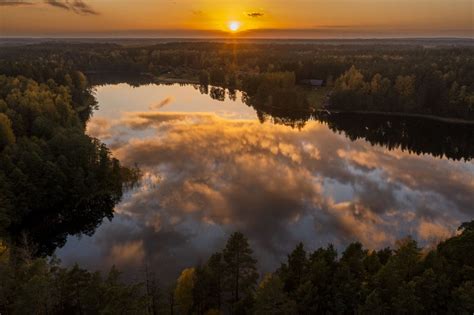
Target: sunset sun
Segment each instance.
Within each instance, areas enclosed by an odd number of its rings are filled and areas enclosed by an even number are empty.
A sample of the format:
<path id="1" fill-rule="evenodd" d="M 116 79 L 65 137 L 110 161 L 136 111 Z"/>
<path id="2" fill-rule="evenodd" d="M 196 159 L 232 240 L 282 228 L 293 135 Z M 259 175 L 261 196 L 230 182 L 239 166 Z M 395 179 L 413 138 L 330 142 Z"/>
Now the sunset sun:
<path id="1" fill-rule="evenodd" d="M 241 22 L 235 21 L 231 21 L 228 26 L 230 31 L 233 32 L 237 32 L 239 29 L 241 24 L 239 23 Z"/>

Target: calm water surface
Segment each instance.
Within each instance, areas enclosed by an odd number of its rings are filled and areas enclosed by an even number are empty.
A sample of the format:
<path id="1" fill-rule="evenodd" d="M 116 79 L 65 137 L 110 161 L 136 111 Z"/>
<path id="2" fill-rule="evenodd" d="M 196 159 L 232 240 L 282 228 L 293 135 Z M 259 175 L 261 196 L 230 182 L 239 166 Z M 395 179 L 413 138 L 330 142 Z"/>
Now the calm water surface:
<path id="1" fill-rule="evenodd" d="M 255 251 L 262 272 L 273 270 L 300 240 L 311 250 L 332 242 L 340 249 L 354 240 L 360 240 L 367 248 L 378 248 L 391 245 L 399 238 L 410 235 L 424 245 L 429 245 L 453 234 L 460 222 L 474 219 L 474 163 L 470 161 L 455 161 L 426 154 L 420 155 L 370 144 L 363 140 L 350 141 L 346 136 L 331 131 L 325 124 L 310 120 L 301 130 L 268 121 L 260 123 L 255 110 L 241 102 L 241 95 L 237 93 L 235 102 L 226 95 L 224 101 L 213 99 L 192 86 L 168 85 L 148 85 L 133 87 L 126 84 L 97 86 L 96 95 L 100 107 L 88 125 L 88 134 L 104 141 L 125 165 L 138 165 L 145 174 L 140 187 L 128 192 L 116 208 L 113 220 L 104 222 L 92 237 L 70 237 L 66 246 L 56 252 L 66 266 L 75 262 L 92 269 L 108 269 L 113 263 L 124 271 L 139 273 L 146 261 L 165 280 L 173 279 L 182 269 L 206 260 L 210 254 L 222 248 L 229 234 L 238 229 L 248 236 Z"/>

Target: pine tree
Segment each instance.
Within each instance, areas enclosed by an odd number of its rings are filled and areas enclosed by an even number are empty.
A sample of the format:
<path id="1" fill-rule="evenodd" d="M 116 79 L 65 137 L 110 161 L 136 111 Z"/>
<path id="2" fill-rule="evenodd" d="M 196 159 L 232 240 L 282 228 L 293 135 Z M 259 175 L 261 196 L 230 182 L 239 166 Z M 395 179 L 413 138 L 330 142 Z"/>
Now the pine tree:
<path id="1" fill-rule="evenodd" d="M 231 235 L 223 252 L 224 263 L 225 267 L 225 283 L 227 291 L 230 292 L 230 300 L 233 312 L 236 312 L 236 307 L 242 307 L 236 304 L 241 304 L 240 302 L 248 300 L 255 289 L 258 277 L 256 269 L 256 260 L 252 256 L 253 252 L 249 245 L 247 240 L 242 233 L 236 232 Z"/>
<path id="2" fill-rule="evenodd" d="M 304 277 L 307 271 L 309 262 L 307 256 L 306 252 L 302 243 L 299 243 L 298 245 L 288 257 L 288 263 L 282 265 L 279 271 L 280 277 L 284 284 L 284 289 L 290 296 L 295 295 L 298 288 L 305 281 Z"/>

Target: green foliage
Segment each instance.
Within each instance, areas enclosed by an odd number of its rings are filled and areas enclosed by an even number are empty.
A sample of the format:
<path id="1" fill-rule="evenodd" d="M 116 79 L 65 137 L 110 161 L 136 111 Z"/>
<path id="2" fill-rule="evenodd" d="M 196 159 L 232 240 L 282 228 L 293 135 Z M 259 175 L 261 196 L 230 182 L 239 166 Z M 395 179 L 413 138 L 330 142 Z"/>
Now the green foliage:
<path id="1" fill-rule="evenodd" d="M 4 253 L 0 258 L 0 312 L 7 314 L 141 314 L 147 304 L 147 297 L 143 292 L 143 286 L 139 284 L 126 284 L 120 280 L 120 273 L 113 267 L 105 278 L 99 273 L 92 273 L 80 268 L 76 265 L 71 268 L 61 268 L 54 259 L 49 261 L 41 258 L 29 259 L 19 259 L 19 256 L 6 258 Z"/>
<path id="2" fill-rule="evenodd" d="M 223 69 L 221 68 L 215 67 L 211 69 L 209 77 L 209 80 L 212 85 L 221 86 L 227 85 L 226 84 L 226 75 Z"/>
<path id="3" fill-rule="evenodd" d="M 232 298 L 221 306 L 206 302 L 212 294 L 235 297 L 235 289 L 226 285 L 222 287 L 215 285 L 209 286 L 211 279 L 221 278 L 223 269 L 225 279 L 235 280 L 235 274 L 229 277 L 228 273 L 236 269 L 234 263 L 221 259 L 220 253 L 214 255 L 205 266 L 196 268 L 196 284 L 194 288 L 194 311 L 201 315 L 210 310 L 228 310 L 232 313 L 259 314 L 407 314 L 467 314 L 472 311 L 474 303 L 473 286 L 474 280 L 474 263 L 470 255 L 464 254 L 472 250 L 474 221 L 462 225 L 460 229 L 461 233 L 439 244 L 437 248 L 423 254 L 414 239 L 406 238 L 397 242 L 395 251 L 387 248 L 376 251 L 366 251 L 360 243 L 351 243 L 339 256 L 331 244 L 326 248 L 320 248 L 308 254 L 301 243 L 289 254 L 287 259 L 275 273 L 266 275 L 255 291 L 250 290 L 253 301 L 247 298 L 249 304 L 254 306 L 241 309 L 236 306 Z M 239 248 L 234 244 L 246 244 L 241 233 L 235 233 L 229 240 L 224 253 L 228 253 L 231 248 Z"/>
<path id="4" fill-rule="evenodd" d="M 180 296 L 186 298 L 179 298 L 175 293 L 176 301 L 187 301 L 184 303 L 178 302 L 176 307 L 181 308 L 181 305 L 187 305 L 182 313 L 210 314 L 224 312 L 229 312 L 233 314 L 250 314 L 254 301 L 254 296 L 258 278 L 256 267 L 256 260 L 252 257 L 253 252 L 249 245 L 247 240 L 242 233 L 237 232 L 231 235 L 223 251 L 213 254 L 209 259 L 205 265 L 189 269 L 184 270 L 177 283 L 176 294 L 179 287 Z M 192 289 L 192 304 L 189 303 L 189 293 Z"/>
<path id="5" fill-rule="evenodd" d="M 267 275 L 262 281 L 257 289 L 255 296 L 255 301 L 254 314 L 263 314 L 288 315 L 296 313 L 296 305 L 294 301 L 289 298 L 283 288 L 283 283 L 277 275 Z"/>
<path id="6" fill-rule="evenodd" d="M 439 244 L 436 249 L 423 253 L 415 241 L 409 238 L 399 241 L 395 250 L 385 249 L 370 252 L 364 249 L 360 243 L 352 243 L 339 255 L 331 245 L 308 254 L 301 243 L 296 247 L 277 271 L 264 277 L 258 286 L 254 259 L 246 238 L 240 233 L 232 233 L 223 252 L 212 255 L 204 265 L 183 270 L 176 283 L 170 290 L 167 298 L 156 292 L 160 290 L 156 282 L 152 285 L 147 273 L 145 286 L 139 283 L 127 284 L 120 280 L 120 274 L 114 266 L 104 278 L 100 273 L 92 273 L 77 266 L 70 268 L 60 268 L 57 261 L 31 257 L 25 247 L 12 249 L 0 242 L 0 312 L 8 314 L 77 314 L 170 314 L 352 314 L 471 314 L 474 310 L 474 265 L 470 256 L 458 251 L 472 247 L 473 221 L 462 225 L 461 233 Z"/>
<path id="7" fill-rule="evenodd" d="M 454 290 L 452 295 L 454 300 L 452 305 L 457 312 L 467 314 L 472 314 L 474 311 L 474 281 L 470 280 L 472 281 L 467 281 Z"/>
<path id="8" fill-rule="evenodd" d="M 228 292 L 230 292 L 230 299 L 231 307 L 236 313 L 240 311 L 245 313 L 249 306 L 249 300 L 252 296 L 255 289 L 258 277 L 256 269 L 256 260 L 252 257 L 253 252 L 248 243 L 248 241 L 243 234 L 239 232 L 235 232 L 230 237 L 223 251 L 224 269 L 224 284 Z"/>
<path id="9" fill-rule="evenodd" d="M 281 280 L 283 281 L 285 290 L 291 294 L 294 295 L 298 289 L 305 280 L 304 277 L 309 267 L 309 263 L 306 252 L 302 243 L 301 242 L 289 256 L 288 254 L 288 264 L 283 264 L 278 271 Z"/>
<path id="10" fill-rule="evenodd" d="M 274 43 L 270 42 L 254 43 L 170 43 L 138 47 L 103 44 L 47 44 L 24 47 L 5 47 L 0 54 L 0 73 L 13 77 L 23 75 L 52 88 L 56 85 L 69 88 L 72 98 L 72 106 L 82 120 L 86 121 L 96 104 L 87 87 L 87 80 L 81 71 L 99 73 L 146 74 L 150 78 L 163 76 L 199 82 L 203 86 L 212 85 L 242 90 L 248 97 L 249 105 L 269 106 L 288 111 L 296 109 L 310 111 L 318 105 L 328 105 L 333 109 L 413 113 L 474 119 L 474 60 L 471 46 L 449 46 L 434 40 L 430 48 L 421 48 L 426 42 L 403 43 L 391 40 L 373 42 L 369 41 L 364 44 L 349 42 L 329 45 L 322 43 Z M 309 104 L 306 100 L 311 91 L 297 86 L 302 80 L 317 79 L 324 80 L 326 86 L 333 90 L 325 93 L 329 100 L 322 99 L 321 104 Z"/>
<path id="11" fill-rule="evenodd" d="M 452 123 L 416 117 L 410 117 L 395 115 L 344 113 L 333 113 L 328 114 L 322 112 L 316 115 L 316 119 L 327 124 L 329 128 L 335 132 L 343 134 L 352 141 L 359 139 L 363 139 L 373 145 L 379 145 L 384 147 L 389 150 L 403 150 L 417 155 L 428 154 L 436 157 L 468 161 L 474 158 L 474 129 L 471 124 Z"/>
<path id="12" fill-rule="evenodd" d="M 202 70 L 199 75 L 199 82 L 200 84 L 205 86 L 209 85 L 210 81 L 210 76 L 209 74 L 206 70 Z"/>
<path id="13" fill-rule="evenodd" d="M 194 294 L 194 310 L 201 315 L 209 310 L 217 310 L 219 313 L 222 308 L 224 303 L 223 298 L 225 288 L 224 283 L 224 279 L 225 265 L 222 257 L 222 253 L 216 253 L 212 255 L 204 266 L 195 267 L 196 272 L 196 276 L 193 296 Z"/>
<path id="14" fill-rule="evenodd" d="M 36 254 L 50 254 L 58 246 L 63 244 L 67 236 L 71 234 L 92 233 L 97 225 L 101 223 L 104 217 L 112 218 L 114 205 L 120 200 L 125 183 L 131 184 L 137 180 L 140 174 L 136 169 L 125 169 L 113 158 L 105 145 L 85 134 L 84 125 L 86 117 L 80 115 L 90 111 L 95 101 L 89 91 L 86 78 L 82 73 L 75 71 L 65 75 L 66 86 L 58 84 L 51 78 L 45 84 L 21 76 L 15 77 L 0 76 L 0 199 L 0 236 L 8 237 L 18 244 L 20 236 L 26 234 L 30 240 L 35 242 Z"/>
<path id="15" fill-rule="evenodd" d="M 390 112 L 404 112 L 458 117 L 469 119 L 473 117 L 471 96 L 467 96 L 467 87 L 460 88 L 456 81 L 449 80 L 449 76 L 443 76 L 441 71 L 424 67 L 416 68 L 409 75 L 398 74 L 393 81 L 376 72 L 370 81 L 366 81 L 362 72 L 353 66 L 336 80 L 335 87 L 330 99 L 330 108 L 356 111 L 363 110 Z"/>

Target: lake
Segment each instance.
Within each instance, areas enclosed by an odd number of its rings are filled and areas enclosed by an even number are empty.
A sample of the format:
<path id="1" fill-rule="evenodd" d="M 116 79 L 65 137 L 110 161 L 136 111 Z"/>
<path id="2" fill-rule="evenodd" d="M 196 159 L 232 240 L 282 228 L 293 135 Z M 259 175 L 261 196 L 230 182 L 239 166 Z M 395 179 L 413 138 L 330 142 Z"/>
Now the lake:
<path id="1" fill-rule="evenodd" d="M 221 249 L 230 233 L 240 230 L 250 239 L 261 273 L 274 270 L 300 240 L 309 251 L 332 242 L 339 250 L 356 239 L 371 249 L 392 246 L 397 239 L 412 235 L 422 246 L 429 246 L 453 234 L 460 223 L 474 218 L 474 127 L 426 120 L 348 115 L 309 117 L 305 114 L 295 118 L 273 110 L 257 109 L 244 104 L 241 93 L 214 88 L 208 90 L 190 85 L 144 85 L 133 87 L 127 84 L 101 85 L 95 88 L 99 107 L 88 124 L 88 134 L 105 142 L 115 156 L 126 166 L 138 165 L 144 174 L 140 185 L 127 193 L 115 210 L 115 216 L 111 221 L 105 220 L 93 236 L 69 237 L 65 246 L 55 252 L 66 266 L 78 262 L 82 267 L 103 270 L 114 264 L 127 273 L 140 277 L 145 264 L 152 267 L 163 281 L 173 280 L 182 269 L 206 261 L 210 254 Z"/>

